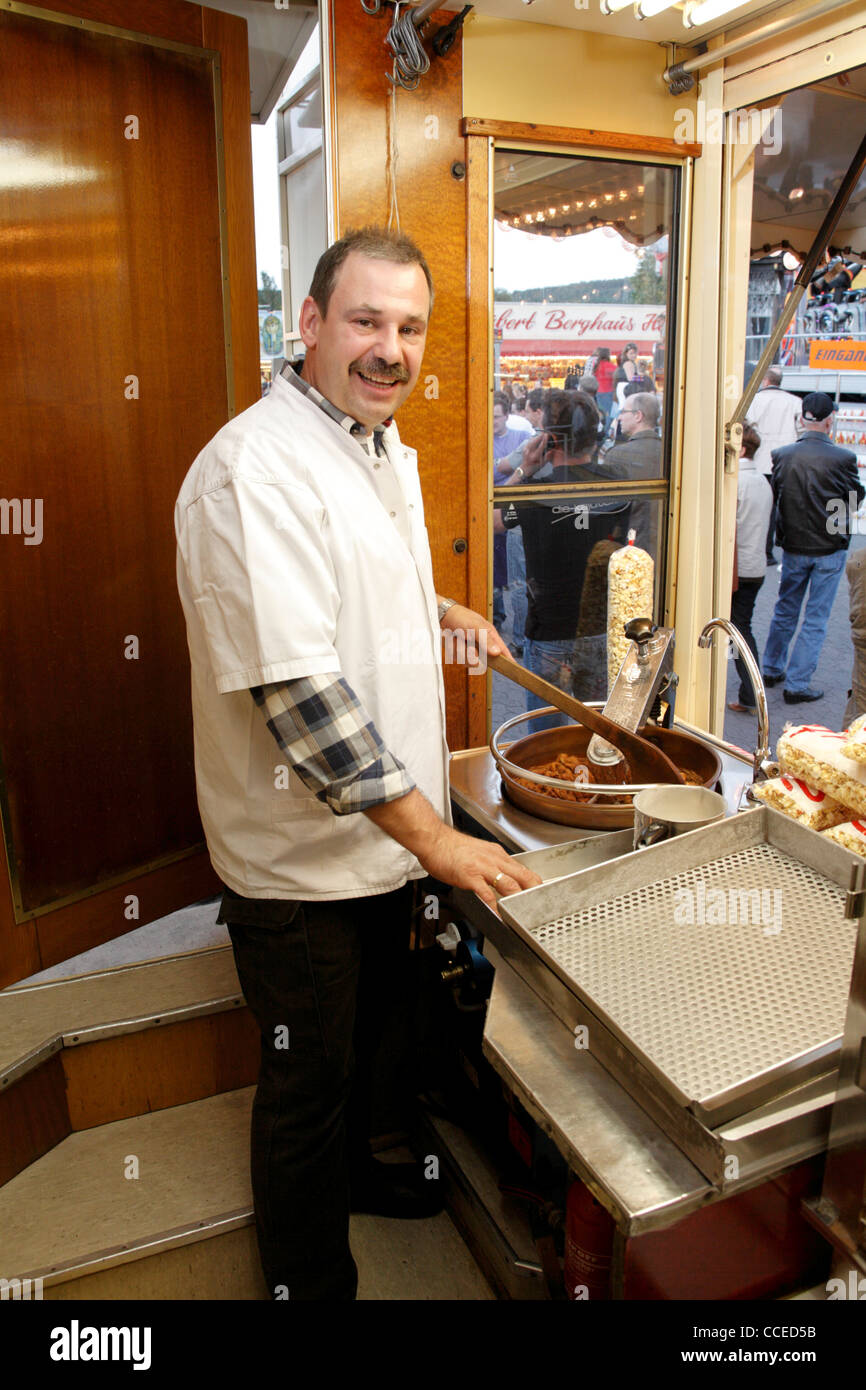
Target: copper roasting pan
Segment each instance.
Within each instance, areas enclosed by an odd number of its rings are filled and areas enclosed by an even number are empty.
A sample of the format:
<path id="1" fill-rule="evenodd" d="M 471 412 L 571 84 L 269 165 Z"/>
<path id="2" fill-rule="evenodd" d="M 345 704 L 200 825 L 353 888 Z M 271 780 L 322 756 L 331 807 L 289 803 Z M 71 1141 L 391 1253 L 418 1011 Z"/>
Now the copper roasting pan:
<path id="1" fill-rule="evenodd" d="M 509 771 L 500 764 L 503 791 L 507 798 L 522 809 L 542 819 L 574 827 L 615 830 L 627 828 L 633 824 L 633 814 L 629 797 L 628 804 L 619 804 L 601 796 L 595 803 L 580 803 L 547 795 L 540 787 L 536 791 L 519 783 Z M 574 724 L 529 734 L 507 747 L 507 757 L 510 762 L 529 769 L 543 765 L 553 760 L 559 752 L 585 757 L 592 731 L 580 725 Z M 716 751 L 698 738 L 677 730 L 645 728 L 642 732 L 647 739 L 661 748 L 682 771 L 694 774 L 705 787 L 714 788 L 721 774 L 722 764 Z"/>

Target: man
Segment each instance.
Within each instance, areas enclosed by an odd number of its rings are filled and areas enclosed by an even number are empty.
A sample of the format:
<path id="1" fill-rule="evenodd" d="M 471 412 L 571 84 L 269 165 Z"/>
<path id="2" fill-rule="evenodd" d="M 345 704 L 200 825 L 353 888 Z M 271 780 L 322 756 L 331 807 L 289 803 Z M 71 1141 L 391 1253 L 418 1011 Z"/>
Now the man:
<path id="1" fill-rule="evenodd" d="M 834 405 L 830 397 L 820 392 L 807 394 L 802 403 L 802 437 L 795 443 L 773 451 L 772 486 L 778 509 L 778 532 L 783 551 L 781 583 L 763 658 L 764 682 L 771 687 L 785 680 L 783 695 L 786 703 L 810 702 L 822 698 L 824 692 L 809 685 L 825 639 L 827 624 L 844 565 L 850 538 L 849 508 L 856 496 L 858 506 L 865 492 L 858 478 L 856 455 L 831 443 Z M 805 599 L 806 603 L 802 626 L 789 658 L 789 651 Z"/>
<path id="2" fill-rule="evenodd" d="M 526 394 L 524 390 L 519 393 L 514 393 L 510 399 L 507 392 L 502 393 L 508 405 L 509 413 L 507 419 L 507 429 L 520 431 L 524 436 L 529 436 L 533 431 L 531 424 L 524 414 L 526 402 Z"/>
<path id="3" fill-rule="evenodd" d="M 662 472 L 661 439 L 659 434 L 660 402 L 656 394 L 646 392 L 628 395 L 618 417 L 624 439 L 610 449 L 598 466 L 598 476 L 635 480 L 661 478 Z M 659 499 L 637 496 L 631 506 L 630 528 L 636 531 L 636 544 L 648 552 L 658 565 L 658 548 L 660 505 Z"/>
<path id="4" fill-rule="evenodd" d="M 780 388 L 784 375 L 779 367 L 770 367 L 766 374 L 747 414 L 747 422 L 756 429 L 762 441 L 755 457 L 755 468 L 769 479 L 772 468 L 772 450 L 796 442 L 801 408 L 800 398 Z M 775 564 L 774 547 L 776 528 L 776 509 L 773 505 L 766 540 L 766 564 Z"/>
<path id="5" fill-rule="evenodd" d="M 596 545 L 616 535 L 621 545 L 625 539 L 625 524 L 629 511 L 628 498 L 590 498 L 576 503 L 573 497 L 557 496 L 543 500 L 512 503 L 504 512 L 494 511 L 494 531 L 521 532 L 524 539 L 529 594 L 524 665 L 567 692 L 575 688 L 575 658 L 579 657 L 581 678 L 577 693 L 580 699 L 606 698 L 606 667 L 604 641 L 576 644 L 587 565 Z M 584 479 L 595 453 L 599 413 L 589 394 L 550 390 L 545 403 L 544 433 L 531 441 L 523 453 L 524 463 L 506 482 L 510 487 L 535 480 L 545 471 L 545 481 L 560 485 Z M 531 733 L 562 723 L 560 716 L 548 716 L 531 721 Z M 529 693 L 526 709 L 538 709 L 549 702 Z"/>
<path id="6" fill-rule="evenodd" d="M 736 548 L 737 552 L 737 587 L 732 593 L 731 620 L 759 662 L 759 655 L 751 624 L 756 598 L 765 578 L 764 546 L 773 499 L 769 480 L 755 467 L 755 459 L 761 440 L 755 428 L 747 423 L 743 429 L 737 488 Z M 756 714 L 757 703 L 748 669 L 739 653 L 734 661 L 740 682 L 738 700 L 728 703 L 728 709 L 736 713 Z"/>
<path id="7" fill-rule="evenodd" d="M 516 429 L 509 426 L 510 399 L 505 392 L 497 391 L 493 397 L 493 477 L 495 485 L 500 485 L 504 476 L 512 471 L 505 462 L 510 455 L 531 437 L 531 425 L 527 420 L 525 428 Z M 502 628 L 506 620 L 504 591 L 508 583 L 509 575 L 506 537 L 499 535 L 494 538 L 493 557 L 493 622 L 497 629 Z"/>
<path id="8" fill-rule="evenodd" d="M 505 538 L 508 588 L 513 608 L 512 630 L 510 648 L 516 658 L 521 659 L 524 653 L 525 627 L 527 612 L 526 581 L 526 565 L 522 533 L 520 528 L 509 530 Z M 507 458 L 499 460 L 497 466 L 497 481 L 501 484 L 503 479 L 512 476 L 518 482 L 524 478 L 524 471 L 521 465 L 523 454 L 530 438 L 539 433 L 543 419 L 545 391 L 536 388 L 527 395 L 525 403 L 525 415 L 532 432 Z M 494 540 L 494 548 L 502 543 L 502 537 L 497 533 Z"/>
<path id="9" fill-rule="evenodd" d="M 228 924 L 244 994 L 262 1030 L 261 1068 L 252 1121 L 252 1177 L 260 1255 L 273 1298 L 354 1299 L 358 1274 L 347 1242 L 350 1201 L 354 1209 L 409 1216 L 436 1208 L 414 1170 L 373 1163 L 368 1133 L 371 1064 L 384 994 L 407 944 L 410 882 L 429 873 L 445 883 L 473 888 L 487 901 L 538 881 L 496 845 L 459 834 L 450 823 L 439 625 L 462 630 L 501 655 L 507 649 L 484 618 L 436 596 L 414 452 L 402 446 L 392 416 L 418 381 L 432 299 L 432 278 L 421 251 L 403 235 L 367 227 L 338 241 L 321 257 L 298 321 L 307 357 L 278 374 L 267 397 L 226 425 L 198 456 L 183 485 L 176 508 L 178 580 L 190 647 L 198 799 L 211 859 L 226 888 L 219 920 Z"/>

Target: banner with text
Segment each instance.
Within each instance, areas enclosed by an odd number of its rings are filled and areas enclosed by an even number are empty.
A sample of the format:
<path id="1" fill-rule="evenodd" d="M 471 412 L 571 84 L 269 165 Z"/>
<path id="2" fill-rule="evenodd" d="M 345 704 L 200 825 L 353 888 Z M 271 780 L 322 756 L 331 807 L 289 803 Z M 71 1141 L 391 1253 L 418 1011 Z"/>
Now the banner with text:
<path id="1" fill-rule="evenodd" d="M 614 358 L 628 342 L 634 342 L 640 354 L 651 356 L 654 346 L 665 341 L 665 306 L 570 303 L 554 304 L 508 303 L 496 302 L 494 310 L 494 332 L 497 338 L 500 332 L 502 356 L 585 356 L 600 347 L 608 346 Z"/>

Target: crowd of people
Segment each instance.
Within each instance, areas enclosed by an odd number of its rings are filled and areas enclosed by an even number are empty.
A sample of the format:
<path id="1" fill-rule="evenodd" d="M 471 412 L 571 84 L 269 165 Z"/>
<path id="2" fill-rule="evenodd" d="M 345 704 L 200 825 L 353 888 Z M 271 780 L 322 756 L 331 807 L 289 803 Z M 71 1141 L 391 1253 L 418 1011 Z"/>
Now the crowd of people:
<path id="1" fill-rule="evenodd" d="M 567 375 L 564 388 L 524 390 L 518 382 L 494 395 L 494 486 L 512 488 L 530 483 L 575 484 L 575 496 L 529 497 L 494 508 L 494 624 L 500 632 L 507 624 L 505 592 L 511 600 L 510 649 L 529 669 L 584 700 L 606 699 L 607 567 L 611 555 L 635 532 L 635 541 L 658 565 L 662 540 L 662 499 L 643 494 L 581 495 L 578 484 L 664 478 L 661 433 L 661 398 L 632 344 L 627 344 L 615 365 L 606 347 Z M 760 664 L 751 618 L 768 566 L 776 564 L 776 546 L 782 551 L 780 588 L 763 657 L 765 685 L 782 684 L 786 704 L 810 703 L 824 696 L 812 683 L 850 543 L 851 513 L 864 500 L 854 452 L 832 444 L 833 401 L 821 392 L 800 398 L 782 389 L 782 372 L 770 367 L 751 406 L 743 435 L 738 483 L 737 546 L 731 618 Z M 866 687 L 866 551 L 847 556 L 855 662 L 851 710 Z M 745 664 L 738 656 L 739 695 L 727 706 L 736 713 L 754 713 L 757 702 Z M 530 694 L 527 708 L 538 708 L 542 702 Z"/>
<path id="2" fill-rule="evenodd" d="M 510 649 L 531 670 L 584 700 L 606 699 L 607 563 L 634 529 L 637 543 L 658 562 L 660 552 L 662 499 L 644 496 L 583 494 L 576 490 L 574 495 L 512 501 L 494 510 L 494 623 L 500 631 L 507 621 L 504 595 L 507 588 L 512 606 Z M 596 370 L 569 373 L 564 388 L 522 390 L 517 384 L 493 396 L 493 475 L 495 487 L 663 478 L 660 396 L 637 356 L 635 344 L 627 344 L 615 368 L 607 348 L 587 363 Z M 529 695 L 527 708 L 538 708 L 543 702 Z"/>
<path id="3" fill-rule="evenodd" d="M 762 659 L 763 681 L 769 687 L 782 684 L 785 704 L 809 703 L 823 699 L 824 691 L 812 685 L 850 543 L 853 516 L 866 494 L 859 480 L 856 454 L 831 442 L 835 403 L 823 392 L 811 392 L 801 399 L 782 389 L 780 369 L 770 367 L 753 402 L 743 434 L 738 482 L 737 545 L 731 617 L 758 661 L 759 655 L 750 621 L 767 566 L 776 564 L 774 546 L 782 548 L 780 586 Z M 855 665 L 853 688 L 845 715 L 846 722 L 863 711 L 866 644 L 863 619 L 865 570 L 858 550 L 847 559 Z M 745 665 L 738 657 L 739 693 L 727 707 L 736 713 L 753 713 L 757 703 Z"/>

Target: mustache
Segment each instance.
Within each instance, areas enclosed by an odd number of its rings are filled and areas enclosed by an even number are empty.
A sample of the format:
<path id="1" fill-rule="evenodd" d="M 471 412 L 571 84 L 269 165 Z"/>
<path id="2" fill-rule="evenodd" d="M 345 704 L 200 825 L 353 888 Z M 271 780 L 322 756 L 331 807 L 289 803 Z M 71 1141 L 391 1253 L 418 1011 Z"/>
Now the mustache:
<path id="1" fill-rule="evenodd" d="M 406 368 L 401 364 L 389 364 L 380 358 L 360 358 L 351 363 L 349 369 L 350 373 L 354 372 L 392 378 L 401 383 L 406 383 L 409 379 L 409 374 Z"/>

